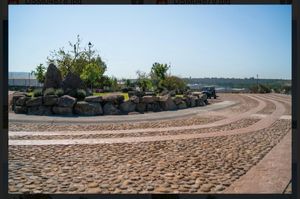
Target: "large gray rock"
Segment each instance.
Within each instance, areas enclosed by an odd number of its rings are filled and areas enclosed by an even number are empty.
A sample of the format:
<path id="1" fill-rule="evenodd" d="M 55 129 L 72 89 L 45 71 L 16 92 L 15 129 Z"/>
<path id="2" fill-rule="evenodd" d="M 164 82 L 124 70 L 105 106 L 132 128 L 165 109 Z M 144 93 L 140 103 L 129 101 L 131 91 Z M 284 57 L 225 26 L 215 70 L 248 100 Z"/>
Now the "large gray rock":
<path id="1" fill-rule="evenodd" d="M 191 95 L 196 96 L 202 95 L 202 92 L 196 91 L 195 92 L 191 92 Z"/>
<path id="2" fill-rule="evenodd" d="M 166 111 L 171 110 L 176 110 L 177 108 L 176 104 L 174 102 L 170 96 L 168 95 L 164 96 L 160 96 L 159 98 L 159 102 L 162 109 Z"/>
<path id="3" fill-rule="evenodd" d="M 125 101 L 127 102 L 122 102 L 124 103 L 120 104 L 120 107 L 121 111 L 125 113 L 134 112 L 136 107 L 136 104 L 130 101 Z"/>
<path id="4" fill-rule="evenodd" d="M 138 103 L 136 106 L 136 111 L 142 113 L 144 113 L 146 109 L 146 104 L 144 103 Z"/>
<path id="5" fill-rule="evenodd" d="M 15 92 L 11 98 L 11 102 L 10 103 L 12 107 L 12 109 L 13 111 L 16 105 L 16 103 L 20 98 L 24 97 L 28 97 L 26 93 L 22 92 Z"/>
<path id="6" fill-rule="evenodd" d="M 156 96 L 144 96 L 141 98 L 141 102 L 146 103 L 152 103 L 158 101 L 158 97 Z"/>
<path id="7" fill-rule="evenodd" d="M 104 105 L 103 110 L 104 114 L 107 115 L 117 115 L 121 114 L 121 111 L 114 105 L 110 102 L 108 102 Z"/>
<path id="8" fill-rule="evenodd" d="M 183 109 L 187 108 L 187 104 L 183 101 L 181 103 L 177 105 L 178 109 Z"/>
<path id="9" fill-rule="evenodd" d="M 159 102 L 155 102 L 151 103 L 148 103 L 146 109 L 148 110 L 146 111 L 153 112 L 158 112 L 162 110 L 160 106 Z"/>
<path id="10" fill-rule="evenodd" d="M 203 99 L 197 99 L 196 101 L 196 105 L 199 106 L 205 106 L 206 105 Z"/>
<path id="11" fill-rule="evenodd" d="M 198 97 L 190 95 L 188 96 L 186 96 L 184 101 L 185 101 L 187 106 L 190 107 L 195 107 L 196 105 L 196 101 L 198 98 Z"/>
<path id="12" fill-rule="evenodd" d="M 205 93 L 200 93 L 202 94 L 198 95 L 198 98 L 203 100 L 203 101 L 207 100 L 207 95 Z"/>
<path id="13" fill-rule="evenodd" d="M 129 98 L 133 96 L 141 97 L 144 96 L 144 92 L 140 91 L 128 91 L 128 94 Z"/>
<path id="14" fill-rule="evenodd" d="M 176 97 L 174 98 L 174 102 L 177 106 L 178 105 L 183 101 L 182 98 L 183 97 Z"/>
<path id="15" fill-rule="evenodd" d="M 31 99 L 30 97 L 22 96 L 20 98 L 19 96 L 15 102 L 15 105 L 18 106 L 25 106 L 27 101 Z"/>
<path id="16" fill-rule="evenodd" d="M 73 113 L 73 109 L 70 107 L 64 107 L 54 106 L 52 109 L 52 110 L 55 114 L 64 115 L 72 115 Z"/>
<path id="17" fill-rule="evenodd" d="M 47 106 L 30 106 L 32 107 L 28 107 L 28 114 L 31 115 L 50 115 L 52 114 L 51 107 Z"/>
<path id="18" fill-rule="evenodd" d="M 81 80 L 79 76 L 73 73 L 69 72 L 66 76 L 62 83 L 62 87 L 65 92 L 70 92 L 77 89 L 82 89 L 84 88 L 84 84 L 82 80 Z"/>
<path id="19" fill-rule="evenodd" d="M 60 88 L 62 84 L 62 78 L 61 73 L 57 67 L 53 64 L 50 64 L 48 67 L 46 74 L 45 73 L 44 89 L 49 88 Z"/>
<path id="20" fill-rule="evenodd" d="M 70 107 L 72 108 L 76 102 L 76 98 L 66 95 L 65 95 L 61 97 L 60 97 L 58 101 L 58 106 L 63 107 Z"/>
<path id="21" fill-rule="evenodd" d="M 106 95 L 102 97 L 102 98 L 104 102 L 109 102 L 115 104 L 121 104 L 124 100 L 124 96 L 120 94 L 108 94 L 110 95 Z"/>
<path id="22" fill-rule="evenodd" d="M 36 98 L 32 98 L 27 101 L 26 102 L 26 106 L 30 107 L 31 106 L 38 106 L 42 105 L 42 97 L 34 97 Z"/>
<path id="23" fill-rule="evenodd" d="M 14 108 L 14 112 L 17 114 L 26 114 L 27 112 L 27 107 L 25 106 L 15 106 Z"/>
<path id="24" fill-rule="evenodd" d="M 103 101 L 102 96 L 87 96 L 89 97 L 85 97 L 84 101 L 89 102 L 99 103 Z"/>
<path id="25" fill-rule="evenodd" d="M 103 111 L 100 103 L 91 103 L 83 101 L 79 101 L 81 102 L 77 102 L 74 108 L 74 112 L 81 115 L 91 116 L 95 115 L 99 115 L 103 114 Z"/>
<path id="26" fill-rule="evenodd" d="M 152 91 L 147 91 L 143 93 L 145 94 L 143 95 L 148 96 L 156 96 L 156 93 Z"/>
<path id="27" fill-rule="evenodd" d="M 49 96 L 44 96 L 43 101 L 44 105 L 48 106 L 52 106 L 57 105 L 58 101 L 58 97 L 55 95 L 47 95 Z"/>
<path id="28" fill-rule="evenodd" d="M 137 104 L 141 101 L 140 100 L 138 96 L 133 96 L 129 98 L 129 102 L 130 101 L 134 103 Z"/>

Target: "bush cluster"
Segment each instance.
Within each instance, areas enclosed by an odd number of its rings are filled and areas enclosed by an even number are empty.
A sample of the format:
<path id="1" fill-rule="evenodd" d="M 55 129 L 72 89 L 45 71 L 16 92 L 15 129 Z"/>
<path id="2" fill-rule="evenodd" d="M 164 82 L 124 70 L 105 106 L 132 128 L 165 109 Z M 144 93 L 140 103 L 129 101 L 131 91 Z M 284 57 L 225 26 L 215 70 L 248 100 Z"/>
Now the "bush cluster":
<path id="1" fill-rule="evenodd" d="M 38 88 L 40 89 L 34 89 L 33 92 L 33 97 L 38 97 L 43 95 L 43 93 L 42 89 Z"/>

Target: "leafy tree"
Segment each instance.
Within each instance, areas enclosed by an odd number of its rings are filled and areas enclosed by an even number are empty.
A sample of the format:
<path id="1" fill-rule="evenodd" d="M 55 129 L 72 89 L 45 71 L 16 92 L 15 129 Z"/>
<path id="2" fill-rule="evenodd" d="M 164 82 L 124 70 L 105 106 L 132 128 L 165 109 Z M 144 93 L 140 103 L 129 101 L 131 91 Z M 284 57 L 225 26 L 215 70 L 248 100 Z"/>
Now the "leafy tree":
<path id="1" fill-rule="evenodd" d="M 162 85 L 169 90 L 174 90 L 178 93 L 182 93 L 187 87 L 186 82 L 182 79 L 176 76 L 168 76 L 162 81 Z"/>
<path id="2" fill-rule="evenodd" d="M 131 83 L 130 79 L 126 79 L 125 82 L 125 86 L 128 87 L 126 88 L 131 87 Z"/>
<path id="3" fill-rule="evenodd" d="M 154 63 L 151 69 L 151 77 L 156 78 L 159 80 L 164 80 L 167 75 L 167 72 L 169 69 L 171 67 L 166 64 L 162 64 L 155 62 L 157 63 Z"/>
<path id="4" fill-rule="evenodd" d="M 136 72 L 138 77 L 137 80 L 137 82 L 136 82 L 138 86 L 143 90 L 141 91 L 151 90 L 153 87 L 151 79 L 150 79 L 146 73 L 141 71 L 138 71 Z"/>
<path id="5" fill-rule="evenodd" d="M 45 75 L 46 67 L 43 66 L 43 64 L 39 64 L 34 71 L 31 72 L 31 74 L 33 74 L 35 76 L 39 83 L 44 83 L 45 79 Z"/>
<path id="6" fill-rule="evenodd" d="M 54 63 L 57 65 L 61 72 L 63 77 L 65 77 L 69 71 L 81 76 L 85 66 L 91 63 L 96 65 L 101 69 L 99 70 L 104 71 L 102 74 L 106 71 L 107 67 L 105 63 L 93 48 L 95 46 L 91 45 L 90 45 L 89 49 L 83 48 L 81 46 L 81 40 L 79 36 L 78 34 L 77 39 L 76 43 L 69 42 L 69 47 L 70 45 L 71 50 L 65 50 L 64 47 L 60 48 L 57 52 L 55 50 L 51 52 L 50 57 L 47 57 L 49 63 Z"/>
<path id="7" fill-rule="evenodd" d="M 98 65 L 94 63 L 90 63 L 84 66 L 83 71 L 82 70 L 80 77 L 86 84 L 91 86 L 91 90 L 93 87 L 93 86 L 100 77 L 103 76 L 104 71 L 103 68 L 99 67 L 98 66 Z"/>
<path id="8" fill-rule="evenodd" d="M 151 78 L 152 81 L 155 88 L 155 90 L 159 91 L 163 90 L 162 81 L 165 80 L 165 79 L 167 75 L 167 71 L 169 70 L 170 66 L 166 64 L 162 64 L 155 62 L 152 66 L 150 74 Z"/>
<path id="9" fill-rule="evenodd" d="M 118 83 L 117 78 L 113 77 L 112 76 L 109 80 L 110 82 L 110 86 L 112 91 L 116 91 L 120 89 Z"/>

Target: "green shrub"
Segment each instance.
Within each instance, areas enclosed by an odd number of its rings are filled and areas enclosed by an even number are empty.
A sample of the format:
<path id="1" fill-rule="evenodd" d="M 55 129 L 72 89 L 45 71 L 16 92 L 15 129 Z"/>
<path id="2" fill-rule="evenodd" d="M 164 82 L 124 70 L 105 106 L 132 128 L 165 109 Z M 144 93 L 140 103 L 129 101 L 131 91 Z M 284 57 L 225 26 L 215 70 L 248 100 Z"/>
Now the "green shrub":
<path id="1" fill-rule="evenodd" d="M 60 97 L 64 95 L 64 93 L 63 89 L 56 89 L 55 92 L 55 96 L 56 94 L 59 98 Z"/>
<path id="2" fill-rule="evenodd" d="M 47 88 L 44 92 L 44 96 L 53 95 L 55 95 L 55 89 L 53 88 Z"/>
<path id="3" fill-rule="evenodd" d="M 34 89 L 33 93 L 33 97 L 38 97 L 43 95 L 42 90 L 43 89 Z"/>
<path id="4" fill-rule="evenodd" d="M 30 86 L 27 90 L 27 92 L 30 92 L 28 93 L 33 92 L 33 88 L 31 87 Z"/>
<path id="5" fill-rule="evenodd" d="M 77 92 L 77 99 L 82 100 L 86 97 L 86 91 L 82 89 L 78 89 Z"/>

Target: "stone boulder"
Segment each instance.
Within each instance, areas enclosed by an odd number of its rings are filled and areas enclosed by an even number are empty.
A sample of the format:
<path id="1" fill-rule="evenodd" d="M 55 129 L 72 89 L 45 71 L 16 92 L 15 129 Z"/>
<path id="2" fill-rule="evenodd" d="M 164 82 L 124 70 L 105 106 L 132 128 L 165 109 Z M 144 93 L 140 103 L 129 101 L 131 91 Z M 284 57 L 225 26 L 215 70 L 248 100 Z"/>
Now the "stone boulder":
<path id="1" fill-rule="evenodd" d="M 102 96 L 87 96 L 89 97 L 85 97 L 84 101 L 88 102 L 99 103 L 103 102 Z"/>
<path id="2" fill-rule="evenodd" d="M 141 98 L 141 102 L 146 103 L 153 103 L 157 101 L 158 101 L 158 97 L 156 96 L 144 96 Z"/>
<path id="3" fill-rule="evenodd" d="M 38 106 L 42 105 L 42 97 L 34 97 L 36 98 L 32 98 L 27 101 L 26 102 L 26 106 L 30 107 L 31 106 Z"/>
<path id="4" fill-rule="evenodd" d="M 169 91 L 166 89 L 163 90 L 163 91 L 158 94 L 161 96 L 169 95 Z"/>
<path id="5" fill-rule="evenodd" d="M 129 98 L 133 96 L 141 97 L 144 96 L 144 93 L 140 91 L 128 91 L 128 94 Z"/>
<path id="6" fill-rule="evenodd" d="M 61 73 L 57 67 L 53 64 L 50 64 L 48 67 L 46 74 L 45 73 L 44 89 L 51 88 L 60 88 L 62 84 L 62 78 Z"/>
<path id="7" fill-rule="evenodd" d="M 108 94 L 110 95 L 106 95 L 102 97 L 104 102 L 107 102 L 115 104 L 119 104 L 123 103 L 124 99 L 124 96 L 120 94 Z"/>
<path id="8" fill-rule="evenodd" d="M 20 99 L 18 98 L 28 97 L 29 100 L 30 98 L 26 93 L 22 92 L 15 92 L 11 97 L 11 101 L 9 103 L 11 104 L 12 108 L 13 111 L 16 105 L 16 102 Z M 22 101 L 21 99 L 20 104 Z"/>
<path id="9" fill-rule="evenodd" d="M 144 96 L 156 96 L 156 93 L 152 91 L 146 91 L 145 93 L 144 91 Z"/>
<path id="10" fill-rule="evenodd" d="M 125 113 L 134 112 L 136 107 L 136 104 L 130 101 L 125 101 L 127 102 L 122 102 L 124 103 L 120 104 L 120 110 Z"/>
<path id="11" fill-rule="evenodd" d="M 62 83 L 62 87 L 65 92 L 69 93 L 73 91 L 73 90 L 80 89 L 84 89 L 84 84 L 82 80 L 81 80 L 79 76 L 73 73 L 69 72 L 66 76 Z"/>
<path id="12" fill-rule="evenodd" d="M 164 96 L 160 96 L 159 98 L 159 102 L 161 107 L 164 111 L 172 110 L 176 110 L 177 108 L 176 104 L 174 102 L 170 96 L 168 95 Z"/>
<path id="13" fill-rule="evenodd" d="M 204 101 L 205 100 L 203 100 L 199 98 L 199 99 L 196 100 L 196 105 L 199 106 L 205 106 L 206 105 Z"/>
<path id="14" fill-rule="evenodd" d="M 140 101 L 139 97 L 135 96 L 133 96 L 129 98 L 129 101 L 134 102 L 132 103 L 138 104 Z"/>
<path id="15" fill-rule="evenodd" d="M 108 102 L 104 105 L 103 110 L 104 114 L 107 115 L 117 115 L 121 114 L 121 112 L 115 105 L 110 102 Z"/>
<path id="16" fill-rule="evenodd" d="M 46 95 L 48 96 L 44 96 L 43 100 L 43 104 L 46 106 L 52 106 L 57 105 L 58 101 L 58 97 L 55 95 Z"/>
<path id="17" fill-rule="evenodd" d="M 27 107 L 25 106 L 15 106 L 14 108 L 14 112 L 17 114 L 26 114 L 27 112 Z"/>
<path id="18" fill-rule="evenodd" d="M 196 101 L 198 98 L 198 97 L 190 95 L 188 96 L 186 96 L 184 101 L 185 101 L 187 106 L 190 107 L 195 107 L 196 105 Z"/>
<path id="19" fill-rule="evenodd" d="M 22 96 L 20 97 L 18 97 L 15 102 L 15 105 L 18 106 L 25 106 L 27 101 L 31 99 L 30 97 Z"/>
<path id="20" fill-rule="evenodd" d="M 61 97 L 60 97 L 58 101 L 58 106 L 61 107 L 68 107 L 72 108 L 76 102 L 76 98 L 66 95 L 65 95 Z"/>
<path id="21" fill-rule="evenodd" d="M 200 93 L 202 94 L 198 95 L 198 98 L 203 100 L 204 101 L 208 100 L 207 99 L 207 95 L 204 93 Z"/>
<path id="22" fill-rule="evenodd" d="M 186 109 L 187 108 L 187 104 L 183 101 L 177 105 L 177 108 L 180 109 Z"/>
<path id="23" fill-rule="evenodd" d="M 28 107 L 28 111 L 27 114 L 32 115 L 50 115 L 52 114 L 51 107 L 49 106 L 30 106 L 32 107 Z"/>
<path id="24" fill-rule="evenodd" d="M 67 107 L 53 106 L 52 110 L 55 114 L 62 115 L 71 115 L 73 114 L 73 110 L 72 107 Z"/>
<path id="25" fill-rule="evenodd" d="M 183 101 L 181 97 L 176 97 L 174 98 L 174 102 L 177 106 L 178 105 Z"/>
<path id="26" fill-rule="evenodd" d="M 77 102 L 74 108 L 74 112 L 77 114 L 81 115 L 90 116 L 99 115 L 103 114 L 103 111 L 100 103 L 91 103 L 83 101 L 79 101 L 81 102 Z"/>
<path id="27" fill-rule="evenodd" d="M 154 102 L 152 103 L 148 103 L 146 106 L 147 111 L 152 112 L 158 112 L 162 110 L 160 106 L 159 102 Z"/>
<path id="28" fill-rule="evenodd" d="M 199 97 L 197 96 L 202 95 L 202 92 L 194 91 L 196 92 L 191 92 L 191 95 L 195 96 Z"/>
<path id="29" fill-rule="evenodd" d="M 136 106 L 136 111 L 142 113 L 144 113 L 146 109 L 146 104 L 144 103 L 138 103 Z"/>

